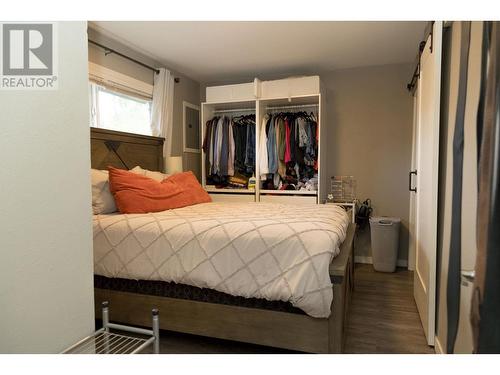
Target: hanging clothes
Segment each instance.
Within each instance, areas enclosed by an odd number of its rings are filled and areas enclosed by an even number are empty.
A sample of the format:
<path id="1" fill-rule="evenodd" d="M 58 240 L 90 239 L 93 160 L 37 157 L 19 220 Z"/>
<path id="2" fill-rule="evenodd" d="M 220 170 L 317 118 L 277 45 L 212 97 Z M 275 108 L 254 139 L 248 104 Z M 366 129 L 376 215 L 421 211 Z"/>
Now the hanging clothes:
<path id="1" fill-rule="evenodd" d="M 206 128 L 205 135 L 202 146 L 203 151 L 204 151 L 207 156 L 205 160 L 205 166 L 206 170 L 211 170 L 212 164 L 212 160 L 210 156 L 210 152 L 211 148 L 210 149 L 213 126 L 212 123 L 213 120 L 209 120 L 206 124 Z"/>
<path id="2" fill-rule="evenodd" d="M 296 138 L 297 140 L 296 125 L 295 118 L 291 117 L 290 120 L 290 140 L 289 138 L 290 146 L 289 144 L 290 150 L 290 162 L 294 165 L 295 165 L 296 159 Z"/>
<path id="3" fill-rule="evenodd" d="M 210 146 L 209 155 L 210 163 L 209 174 L 212 174 L 215 169 L 215 164 L 214 166 L 215 160 L 215 143 L 217 127 L 218 122 L 219 118 L 217 117 L 212 120 L 212 131 L 210 141 Z"/>
<path id="4" fill-rule="evenodd" d="M 285 152 L 285 124 L 283 119 L 280 115 L 277 118 L 277 138 L 276 142 L 277 142 L 278 166 L 278 173 L 283 180 L 286 174 L 286 165 L 284 160 Z"/>
<path id="5" fill-rule="evenodd" d="M 246 138 L 245 155 L 245 159 L 244 163 L 246 167 L 251 168 L 253 169 L 255 165 L 255 123 L 251 124 L 246 125 Z"/>
<path id="6" fill-rule="evenodd" d="M 266 179 L 266 175 L 269 173 L 268 162 L 267 141 L 267 137 L 266 126 L 268 122 L 270 117 L 269 115 L 265 115 L 262 121 L 260 130 L 259 149 L 259 157 L 260 155 L 259 167 L 262 181 Z"/>
<path id="7" fill-rule="evenodd" d="M 290 123 L 288 119 L 285 119 L 285 150 L 284 159 L 285 163 L 287 163 L 291 162 L 290 140 L 291 129 L 290 128 Z"/>
<path id="8" fill-rule="evenodd" d="M 261 180 L 266 181 L 262 184 L 265 189 L 311 190 L 313 186 L 317 186 L 318 132 L 316 117 L 312 113 L 300 112 L 293 113 L 285 112 L 266 116 L 262 119 L 259 143 Z"/>
<path id="9" fill-rule="evenodd" d="M 233 120 L 231 120 L 229 126 L 229 145 L 228 166 L 228 175 L 230 176 L 234 176 L 234 163 L 235 147 L 235 143 L 233 130 L 234 124 Z"/>
<path id="10" fill-rule="evenodd" d="M 306 146 L 309 142 L 309 135 L 306 129 L 306 121 L 302 118 L 298 118 L 297 121 L 298 128 L 299 132 L 298 136 L 299 140 L 299 147 L 306 147 Z M 310 128 L 311 127 L 307 127 L 309 130 Z"/>
<path id="11" fill-rule="evenodd" d="M 267 145 L 268 163 L 268 173 L 276 174 L 278 168 L 276 140 L 275 122 L 273 117 L 271 117 L 267 123 L 267 142 L 266 147 Z"/>
<path id="12" fill-rule="evenodd" d="M 240 171 L 246 169 L 245 162 L 246 157 L 247 137 L 247 132 L 246 125 L 238 122 L 234 122 L 233 118 L 233 137 L 235 145 L 235 159 L 234 164 L 235 166 L 235 170 Z"/>
<path id="13" fill-rule="evenodd" d="M 214 185 L 218 187 L 246 187 L 248 180 L 255 172 L 255 115 L 244 115 L 231 118 L 226 116 L 219 117 L 217 116 L 206 122 L 205 135 L 203 142 L 203 149 L 205 153 L 206 183 Z"/>
<path id="14" fill-rule="evenodd" d="M 219 171 L 221 176 L 228 176 L 228 168 L 229 146 L 229 118 L 224 117 L 222 121 L 220 148 Z"/>
<path id="15" fill-rule="evenodd" d="M 222 147 L 223 131 L 223 125 L 224 119 L 222 116 L 217 123 L 216 134 L 215 133 L 214 155 L 214 174 L 216 175 L 220 175 L 220 171 L 221 151 Z"/>

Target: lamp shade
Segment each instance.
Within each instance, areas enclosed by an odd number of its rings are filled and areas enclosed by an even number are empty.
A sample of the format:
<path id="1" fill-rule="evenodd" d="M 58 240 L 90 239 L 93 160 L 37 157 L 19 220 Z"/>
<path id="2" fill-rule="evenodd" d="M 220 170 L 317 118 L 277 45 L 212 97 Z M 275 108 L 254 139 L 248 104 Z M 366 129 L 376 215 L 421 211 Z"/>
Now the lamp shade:
<path id="1" fill-rule="evenodd" d="M 168 174 L 172 174 L 176 173 L 183 172 L 183 160 L 182 156 L 171 156 L 165 158 L 165 172 Z"/>

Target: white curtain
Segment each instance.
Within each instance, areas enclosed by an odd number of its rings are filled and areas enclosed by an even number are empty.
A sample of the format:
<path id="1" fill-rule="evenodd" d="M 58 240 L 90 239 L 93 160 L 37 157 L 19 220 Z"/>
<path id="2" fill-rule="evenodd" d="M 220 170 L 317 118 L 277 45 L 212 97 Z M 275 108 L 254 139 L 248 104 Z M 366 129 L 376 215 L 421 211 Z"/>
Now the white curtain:
<path id="1" fill-rule="evenodd" d="M 165 137 L 165 141 L 163 151 L 164 158 L 169 158 L 171 155 L 173 116 L 174 78 L 169 70 L 160 67 L 160 72 L 155 74 L 154 81 L 151 123 L 152 132 L 153 136 Z"/>

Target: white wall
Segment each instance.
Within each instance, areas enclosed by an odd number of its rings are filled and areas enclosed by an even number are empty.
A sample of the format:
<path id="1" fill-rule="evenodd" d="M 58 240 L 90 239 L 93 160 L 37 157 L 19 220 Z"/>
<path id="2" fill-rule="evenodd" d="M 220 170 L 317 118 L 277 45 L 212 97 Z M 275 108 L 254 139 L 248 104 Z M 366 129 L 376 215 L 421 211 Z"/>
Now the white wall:
<path id="1" fill-rule="evenodd" d="M 59 48 L 59 89 L 55 91 L 0 91 L 0 157 L 2 169 L 0 176 L 0 257 L 0 353 L 56 353 L 92 332 L 94 328 L 90 169 L 90 159 L 88 109 L 87 32 L 86 22 L 63 22 L 58 24 Z"/>

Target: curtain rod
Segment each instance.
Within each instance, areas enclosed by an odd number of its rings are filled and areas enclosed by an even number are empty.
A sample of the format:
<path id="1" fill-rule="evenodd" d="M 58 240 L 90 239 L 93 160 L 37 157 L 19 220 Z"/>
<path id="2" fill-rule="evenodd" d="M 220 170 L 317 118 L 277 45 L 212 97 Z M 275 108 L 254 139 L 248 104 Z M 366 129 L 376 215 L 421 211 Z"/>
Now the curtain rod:
<path id="1" fill-rule="evenodd" d="M 141 66 L 151 70 L 157 74 L 159 74 L 160 70 L 151 66 L 148 65 L 128 56 L 121 53 L 115 50 L 104 45 L 94 41 L 88 38 L 88 42 L 97 46 L 105 50 L 105 55 L 112 54 L 112 53 L 117 55 L 123 58 L 133 62 Z M 181 80 L 177 77 L 173 80 L 177 83 Z"/>

